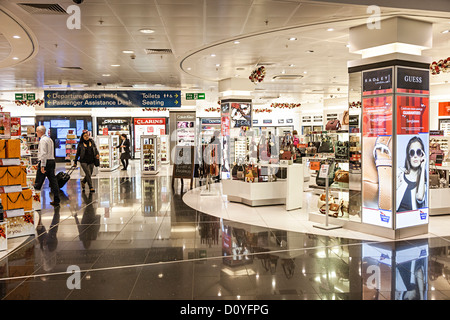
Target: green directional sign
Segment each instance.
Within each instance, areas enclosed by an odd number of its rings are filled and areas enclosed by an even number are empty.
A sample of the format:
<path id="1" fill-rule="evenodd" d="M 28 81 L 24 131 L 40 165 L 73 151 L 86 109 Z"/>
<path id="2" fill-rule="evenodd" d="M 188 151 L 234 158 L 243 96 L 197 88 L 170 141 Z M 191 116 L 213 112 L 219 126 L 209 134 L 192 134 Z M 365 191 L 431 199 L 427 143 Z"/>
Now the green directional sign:
<path id="1" fill-rule="evenodd" d="M 36 100 L 36 96 L 35 93 L 15 93 L 15 100 Z"/>
<path id="2" fill-rule="evenodd" d="M 186 93 L 186 100 L 204 100 L 205 98 L 205 93 Z"/>

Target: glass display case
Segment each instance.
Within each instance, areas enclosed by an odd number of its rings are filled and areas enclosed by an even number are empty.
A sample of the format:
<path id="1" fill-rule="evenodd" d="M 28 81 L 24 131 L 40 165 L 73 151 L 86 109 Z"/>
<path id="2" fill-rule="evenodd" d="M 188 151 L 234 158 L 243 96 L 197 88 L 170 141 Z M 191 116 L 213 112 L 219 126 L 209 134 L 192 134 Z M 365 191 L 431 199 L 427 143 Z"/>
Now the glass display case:
<path id="1" fill-rule="evenodd" d="M 157 174 L 160 169 L 161 160 L 160 145 L 160 137 L 155 135 L 143 135 L 140 140 L 141 150 L 141 174 Z"/>
<path id="2" fill-rule="evenodd" d="M 66 154 L 65 158 L 66 162 L 66 168 L 69 168 L 73 166 L 77 150 L 78 142 L 77 136 L 74 129 L 69 129 L 67 132 L 65 146 L 66 150 Z"/>
<path id="3" fill-rule="evenodd" d="M 120 154 L 118 149 L 119 143 L 119 135 L 111 135 L 109 136 L 97 136 L 97 147 L 99 151 L 100 157 L 100 164 L 99 171 L 112 171 L 118 169 L 120 165 Z"/>
<path id="4" fill-rule="evenodd" d="M 170 145 L 169 135 L 163 135 L 161 136 L 160 137 L 160 143 L 161 141 L 160 148 L 161 160 L 161 164 L 168 164 L 170 161 L 170 155 L 169 151 Z"/>

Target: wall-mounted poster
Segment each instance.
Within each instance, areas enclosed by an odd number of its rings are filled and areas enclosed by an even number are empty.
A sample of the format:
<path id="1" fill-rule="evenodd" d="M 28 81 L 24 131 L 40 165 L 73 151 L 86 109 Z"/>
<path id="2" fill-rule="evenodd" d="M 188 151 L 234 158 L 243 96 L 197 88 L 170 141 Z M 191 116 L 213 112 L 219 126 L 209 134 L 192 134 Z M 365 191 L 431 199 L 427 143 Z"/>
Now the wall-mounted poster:
<path id="1" fill-rule="evenodd" d="M 362 187 L 363 200 L 362 211 L 362 218 L 363 222 L 385 227 L 392 227 L 392 185 L 393 187 L 392 148 L 393 144 L 392 137 L 393 128 L 392 115 L 392 96 L 383 96 L 363 99 L 363 109 L 362 120 L 363 124 Z"/>
<path id="2" fill-rule="evenodd" d="M 251 103 L 232 102 L 231 105 L 230 120 L 231 118 L 231 128 L 237 128 L 246 126 L 247 127 L 251 127 L 252 124 L 251 119 Z"/>

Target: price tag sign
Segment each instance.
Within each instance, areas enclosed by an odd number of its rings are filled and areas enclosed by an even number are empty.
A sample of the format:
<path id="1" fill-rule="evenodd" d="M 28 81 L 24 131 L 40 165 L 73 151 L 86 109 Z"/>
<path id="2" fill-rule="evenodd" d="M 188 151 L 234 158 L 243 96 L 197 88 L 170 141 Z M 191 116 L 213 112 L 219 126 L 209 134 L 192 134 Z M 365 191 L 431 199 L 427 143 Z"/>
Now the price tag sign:
<path id="1" fill-rule="evenodd" d="M 326 178 L 328 174 L 329 169 L 329 165 L 327 164 L 323 164 L 320 169 L 319 176 L 321 178 Z"/>

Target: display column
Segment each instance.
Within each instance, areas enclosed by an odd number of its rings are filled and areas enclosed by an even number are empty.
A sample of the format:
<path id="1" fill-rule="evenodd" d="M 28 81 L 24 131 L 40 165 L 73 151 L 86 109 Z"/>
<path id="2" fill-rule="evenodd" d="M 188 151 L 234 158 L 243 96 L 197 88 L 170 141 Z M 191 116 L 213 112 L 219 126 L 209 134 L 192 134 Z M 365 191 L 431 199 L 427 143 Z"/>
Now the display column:
<path id="1" fill-rule="evenodd" d="M 429 195 L 428 191 L 429 133 L 429 67 L 430 59 L 420 55 L 421 50 L 431 46 L 431 24 L 405 18 L 392 18 L 381 21 L 381 29 L 371 29 L 364 25 L 350 29 L 350 51 L 364 55 L 362 60 L 348 62 L 350 79 L 355 78 L 354 73 L 360 73 L 362 110 L 361 117 L 362 163 L 361 184 L 361 207 L 355 209 L 355 202 L 350 202 L 350 211 L 359 211 L 362 223 L 359 228 L 367 232 L 395 239 L 428 233 Z M 405 53 L 405 50 L 416 54 Z M 415 39 L 411 39 L 411 31 Z"/>
<path id="2" fill-rule="evenodd" d="M 221 106 L 221 177 L 226 179 L 231 177 L 231 169 L 233 165 L 230 151 L 231 149 L 232 138 L 237 136 L 246 134 L 252 126 L 252 98 L 251 93 L 254 89 L 254 84 L 248 79 L 231 78 L 223 80 L 219 83 L 219 91 Z"/>

